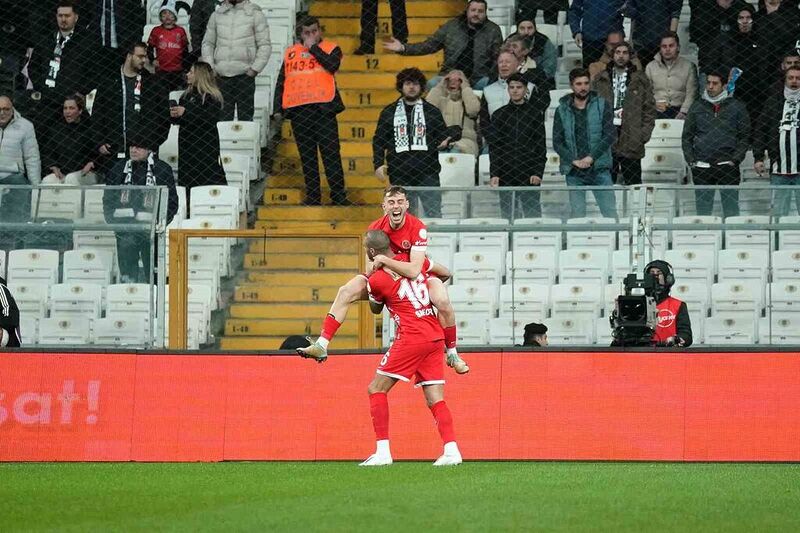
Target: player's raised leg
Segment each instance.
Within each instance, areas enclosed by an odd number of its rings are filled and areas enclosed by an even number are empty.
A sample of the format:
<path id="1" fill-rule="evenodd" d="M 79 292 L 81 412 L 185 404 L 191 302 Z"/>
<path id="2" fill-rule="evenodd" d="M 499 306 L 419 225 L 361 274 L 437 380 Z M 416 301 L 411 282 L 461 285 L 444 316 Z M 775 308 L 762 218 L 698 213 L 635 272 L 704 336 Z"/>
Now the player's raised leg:
<path id="1" fill-rule="evenodd" d="M 339 288 L 335 299 L 323 322 L 320 335 L 314 343 L 305 348 L 297 348 L 297 352 L 301 357 L 314 359 L 321 363 L 327 359 L 327 349 L 330 342 L 345 319 L 349 308 L 352 303 L 368 299 L 366 276 L 358 275 Z"/>
<path id="2" fill-rule="evenodd" d="M 457 465 L 462 463 L 462 457 L 456 441 L 452 415 L 444 399 L 444 384 L 431 384 L 422 386 L 427 404 L 434 418 L 443 443 L 443 454 L 432 464 L 435 466 L 450 466 Z"/>
<path id="3" fill-rule="evenodd" d="M 370 412 L 376 437 L 376 452 L 358 466 L 387 466 L 392 464 L 392 460 L 389 442 L 389 422 L 388 393 L 398 380 L 392 377 L 376 374 L 368 388 L 370 407 Z"/>
<path id="4" fill-rule="evenodd" d="M 466 362 L 461 359 L 456 349 L 457 339 L 457 332 L 455 314 L 446 289 L 442 280 L 436 277 L 432 277 L 428 279 L 428 286 L 431 303 L 437 310 L 438 314 L 438 319 L 444 331 L 445 343 L 447 355 L 447 365 L 455 370 L 457 374 L 464 374 L 468 373 L 470 369 Z"/>

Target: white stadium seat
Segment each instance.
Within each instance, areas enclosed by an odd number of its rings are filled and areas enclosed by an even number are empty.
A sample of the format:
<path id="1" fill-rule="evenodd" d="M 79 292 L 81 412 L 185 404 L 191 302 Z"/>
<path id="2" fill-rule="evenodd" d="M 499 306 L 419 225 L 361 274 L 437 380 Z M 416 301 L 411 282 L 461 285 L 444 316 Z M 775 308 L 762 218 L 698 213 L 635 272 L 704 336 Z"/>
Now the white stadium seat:
<path id="1" fill-rule="evenodd" d="M 759 344 L 763 344 L 796 345 L 800 344 L 800 315 L 776 318 L 773 314 L 771 321 L 769 316 L 760 319 L 758 330 Z"/>
<path id="2" fill-rule="evenodd" d="M 500 318 L 496 318 L 489 320 L 488 332 L 489 336 L 488 343 L 491 345 L 501 345 L 505 346 L 522 345 L 524 338 L 524 328 L 527 323 L 525 320 L 513 319 L 501 316 Z"/>
<path id="3" fill-rule="evenodd" d="M 469 252 L 482 253 L 488 255 L 499 254 L 502 260 L 501 265 L 501 270 L 505 270 L 505 257 L 508 250 L 508 234 L 506 231 L 492 232 L 469 232 L 469 226 L 504 225 L 508 224 L 507 219 L 491 219 L 493 218 L 479 219 L 473 218 L 471 219 L 462 219 L 459 226 L 464 227 L 464 231 L 459 233 L 459 250 L 462 252 Z"/>
<path id="4" fill-rule="evenodd" d="M 493 288 L 499 286 L 502 274 L 503 274 L 502 265 L 504 258 L 497 254 L 490 254 L 463 252 L 457 252 L 454 256 L 452 269 L 455 279 L 458 284 L 475 284 L 486 285 Z"/>
<path id="5" fill-rule="evenodd" d="M 716 272 L 714 264 L 715 263 L 716 253 L 707 249 L 696 250 L 690 247 L 679 249 L 673 249 L 666 252 L 664 259 L 673 266 L 675 278 L 684 281 L 698 281 L 703 282 L 710 286 L 713 283 Z"/>
<path id="6" fill-rule="evenodd" d="M 773 280 L 796 280 L 800 278 L 800 247 L 794 250 L 781 250 L 773 252 L 772 257 Z"/>
<path id="7" fill-rule="evenodd" d="M 150 298 L 153 292 L 149 284 L 116 284 L 110 285 L 106 288 L 106 316 L 118 318 L 139 318 L 147 320 L 151 314 Z"/>
<path id="8" fill-rule="evenodd" d="M 0 277 L 6 278 L 6 251 L 4 250 L 0 250 Z"/>
<path id="9" fill-rule="evenodd" d="M 686 303 L 689 314 L 693 325 L 698 324 L 702 325 L 709 313 L 711 300 L 709 286 L 703 282 L 693 281 L 684 281 L 680 280 L 675 283 L 671 289 L 671 295 Z"/>
<path id="10" fill-rule="evenodd" d="M 260 156 L 261 152 L 260 139 L 260 123 L 249 121 L 225 121 L 223 122 L 218 122 L 217 126 L 220 138 L 220 149 L 221 155 L 229 153 L 235 153 L 250 157 L 250 166 L 249 173 L 251 181 L 259 178 L 260 167 L 261 163 Z"/>
<path id="11" fill-rule="evenodd" d="M 113 270 L 113 257 L 110 251 L 101 249 L 83 249 L 79 250 L 70 250 L 65 252 L 63 258 L 63 274 L 62 278 L 64 283 L 73 282 L 92 283 L 104 286 L 108 285 L 111 281 Z"/>
<path id="12" fill-rule="evenodd" d="M 49 285 L 40 283 L 35 281 L 11 282 L 7 285 L 17 304 L 21 318 L 34 319 L 43 318 L 47 316 L 48 303 L 49 299 Z"/>
<path id="13" fill-rule="evenodd" d="M 89 318 L 74 316 L 54 316 L 39 320 L 39 344 L 44 345 L 55 345 L 60 346 L 89 344 L 91 337 L 91 327 Z"/>
<path id="14" fill-rule="evenodd" d="M 550 298 L 553 317 L 558 316 L 574 316 L 579 315 L 586 316 L 592 319 L 599 315 L 603 305 L 603 292 L 605 285 L 591 284 L 559 284 L 551 287 Z"/>
<path id="15" fill-rule="evenodd" d="M 173 171 L 175 177 L 178 177 L 179 163 L 179 155 L 178 146 L 180 126 L 172 124 L 169 130 L 167 139 L 163 142 L 159 148 L 158 155 L 161 160 L 169 164 Z"/>
<path id="16" fill-rule="evenodd" d="M 604 287 L 608 282 L 608 275 L 609 253 L 605 248 L 579 248 L 562 250 L 559 259 L 559 283 L 595 283 Z"/>
<path id="17" fill-rule="evenodd" d="M 532 249 L 549 249 L 554 251 L 557 259 L 559 251 L 562 249 L 563 232 L 559 231 L 521 231 L 512 233 L 513 247 L 513 251 L 528 251 Z M 562 220 L 555 218 L 523 218 L 514 220 L 514 225 L 562 225 Z"/>
<path id="18" fill-rule="evenodd" d="M 198 186 L 191 189 L 189 214 L 194 218 L 199 217 L 218 220 L 225 227 L 235 229 L 239 227 L 239 191 L 236 187 L 228 186 Z"/>
<path id="19" fill-rule="evenodd" d="M 709 345 L 741 345 L 754 344 L 756 338 L 755 329 L 755 324 L 752 318 L 748 320 L 739 318 L 729 317 L 711 317 L 706 320 L 704 338 L 704 344 Z"/>
<path id="20" fill-rule="evenodd" d="M 43 186 L 41 189 L 32 191 L 31 214 L 36 220 L 49 219 L 63 219 L 74 220 L 81 217 L 83 201 L 80 187 L 60 185 L 53 186 Z"/>
<path id="21" fill-rule="evenodd" d="M 148 343 L 149 331 L 149 327 L 148 322 L 140 318 L 128 317 L 108 317 L 94 320 L 92 325 L 93 329 L 93 340 L 95 345 L 124 346 L 142 346 Z"/>
<path id="22" fill-rule="evenodd" d="M 449 268 L 453 263 L 453 256 L 457 249 L 458 233 L 428 231 L 428 240 L 427 255 L 435 261 Z M 438 225 L 459 225 L 459 219 L 425 218 L 424 222 L 429 229 Z"/>
<path id="23" fill-rule="evenodd" d="M 617 240 L 615 231 L 577 231 L 567 231 L 567 248 L 599 248 L 607 251 L 609 254 L 617 248 L 616 242 Z M 616 220 L 612 218 L 574 218 L 566 220 L 568 225 L 616 224 Z"/>
<path id="24" fill-rule="evenodd" d="M 198 285 L 206 287 L 210 292 L 209 305 L 211 310 L 215 310 L 219 307 L 220 287 L 220 282 L 219 259 L 217 254 L 205 250 L 199 251 L 195 250 L 187 254 L 188 258 L 188 277 L 192 285 Z"/>
<path id="25" fill-rule="evenodd" d="M 83 190 L 83 208 L 82 217 L 85 222 L 105 222 L 103 203 L 104 190 L 101 188 L 87 188 Z"/>
<path id="26" fill-rule="evenodd" d="M 800 278 L 789 279 L 777 280 L 767 286 L 767 305 L 771 304 L 773 316 L 777 313 L 786 316 L 795 313 L 800 317 Z"/>
<path id="27" fill-rule="evenodd" d="M 508 284 L 500 286 L 499 317 L 512 318 L 529 322 L 542 322 L 547 317 L 550 301 L 550 285 L 532 284 L 518 282 L 512 285 Z"/>
<path id="28" fill-rule="evenodd" d="M 713 268 L 716 272 L 717 265 L 716 262 L 717 258 L 717 254 L 722 247 L 722 230 L 672 230 L 672 250 L 689 250 L 693 251 L 708 250 L 712 251 Z M 673 224 L 703 224 L 722 223 L 721 217 L 711 216 L 682 216 L 673 218 Z"/>
<path id="29" fill-rule="evenodd" d="M 800 230 L 795 229 L 791 230 L 779 230 L 778 233 L 779 246 L 781 250 L 790 249 L 795 249 L 800 250 Z M 796 224 L 800 223 L 800 216 L 793 215 L 791 216 L 781 216 L 779 222 L 782 224 Z"/>
<path id="30" fill-rule="evenodd" d="M 770 232 L 766 230 L 725 230 L 725 249 L 731 249 L 742 250 L 746 249 L 751 251 L 763 253 L 775 248 L 775 241 L 770 245 Z M 725 219 L 725 224 L 767 224 L 771 221 L 769 215 L 750 215 L 748 216 L 732 216 Z"/>
<path id="31" fill-rule="evenodd" d="M 487 285 L 466 284 L 464 285 L 453 285 L 448 288 L 448 293 L 456 315 L 456 320 L 470 320 L 472 319 L 487 320 L 495 317 L 497 307 L 496 292 L 496 287 Z"/>
<path id="32" fill-rule="evenodd" d="M 96 284 L 76 282 L 57 284 L 50 287 L 50 316 L 96 318 L 101 317 L 102 301 L 102 287 Z"/>
<path id="33" fill-rule="evenodd" d="M 250 179 L 249 175 L 250 169 L 250 157 L 235 153 L 227 153 L 221 156 L 221 161 L 225 174 L 226 180 L 229 186 L 233 186 L 239 188 L 240 195 L 239 208 L 240 213 L 248 209 L 249 195 L 249 185 Z"/>
<path id="34" fill-rule="evenodd" d="M 193 237 L 188 240 L 189 254 L 195 251 L 215 254 L 218 258 L 218 264 L 220 275 L 226 277 L 231 275 L 232 271 L 232 267 L 230 263 L 230 255 L 231 239 L 227 238 L 207 237 Z M 181 229 L 232 229 L 230 225 L 230 221 L 223 218 L 206 218 L 200 215 L 196 217 L 194 216 L 181 222 Z"/>
<path id="35" fill-rule="evenodd" d="M 39 331 L 39 319 L 27 317 L 21 314 L 20 319 L 19 333 L 21 337 L 22 346 L 34 345 L 38 344 L 39 340 L 38 329 Z"/>
<path id="36" fill-rule="evenodd" d="M 684 120 L 676 119 L 657 119 L 649 141 L 645 146 L 647 153 L 652 149 L 667 148 L 682 148 L 682 136 Z"/>
<path id="37" fill-rule="evenodd" d="M 517 282 L 521 281 L 547 284 L 551 285 L 555 283 L 555 279 L 557 271 L 557 254 L 551 249 L 532 249 L 528 251 L 519 250 L 507 252 L 506 266 L 506 279 L 507 283 Z"/>
<path id="38" fill-rule="evenodd" d="M 48 285 L 57 283 L 59 275 L 59 253 L 53 250 L 37 249 L 18 249 L 9 252 L 7 269 L 9 282 L 38 282 Z"/>
<path id="39" fill-rule="evenodd" d="M 440 187 L 444 189 L 456 187 L 473 187 L 475 183 L 475 168 L 476 160 L 473 154 L 440 153 L 439 158 L 441 169 L 439 176 Z M 451 191 L 441 193 L 441 206 L 442 216 L 446 218 L 463 218 L 467 216 L 468 193 L 461 191 Z"/>
<path id="40" fill-rule="evenodd" d="M 476 319 L 460 320 L 457 315 L 456 320 L 457 341 L 459 345 L 486 345 L 488 340 L 487 323 L 486 319 Z"/>
<path id="41" fill-rule="evenodd" d="M 737 281 L 725 281 L 714 284 L 711 289 L 711 298 L 712 316 L 733 316 L 745 318 L 750 317 L 753 321 L 761 315 L 761 288 L 757 280 L 739 280 Z"/>
<path id="42" fill-rule="evenodd" d="M 572 317 L 562 316 L 551 318 L 548 322 L 548 343 L 555 345 L 588 345 L 594 343 L 594 336 L 595 322 L 594 318 L 582 316 L 574 316 Z"/>
<path id="43" fill-rule="evenodd" d="M 682 150 L 678 147 L 673 148 L 661 147 L 647 148 L 644 156 L 641 161 L 643 183 L 665 183 L 680 184 L 687 173 L 687 168 Z"/>
<path id="44" fill-rule="evenodd" d="M 610 346 L 613 340 L 612 330 L 610 320 L 608 316 L 595 318 L 595 333 L 594 342 L 599 346 Z"/>

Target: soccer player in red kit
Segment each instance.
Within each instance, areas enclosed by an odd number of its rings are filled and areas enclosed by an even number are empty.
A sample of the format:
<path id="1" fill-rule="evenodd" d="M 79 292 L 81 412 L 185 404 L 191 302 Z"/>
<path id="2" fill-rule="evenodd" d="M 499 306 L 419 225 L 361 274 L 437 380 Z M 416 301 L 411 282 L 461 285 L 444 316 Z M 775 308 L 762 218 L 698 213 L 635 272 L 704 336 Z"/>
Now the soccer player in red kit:
<path id="1" fill-rule="evenodd" d="M 371 415 L 376 436 L 376 452 L 359 466 L 383 466 L 393 464 L 389 443 L 389 414 L 387 394 L 398 381 L 410 382 L 413 377 L 417 386 L 422 387 L 425 398 L 435 420 L 444 445 L 444 452 L 433 464 L 437 466 L 457 465 L 463 461 L 455 439 L 452 416 L 444 400 L 444 369 L 441 355 L 444 345 L 444 333 L 431 304 L 428 288 L 430 262 L 424 260 L 423 271 L 413 280 L 402 276 L 387 267 L 376 270 L 370 276 L 367 285 L 372 312 L 381 313 L 383 305 L 387 307 L 398 328 L 395 341 L 382 359 L 368 388 Z M 406 261 L 405 253 L 395 255 L 390 248 L 390 240 L 387 234 L 380 230 L 371 230 L 366 233 L 365 244 L 368 256 L 373 259 L 379 255 Z"/>
<path id="2" fill-rule="evenodd" d="M 370 271 L 375 271 L 385 266 L 402 276 L 411 279 L 416 279 L 423 271 L 423 264 L 426 260 L 427 230 L 423 222 L 407 212 L 409 206 L 405 189 L 399 186 L 392 186 L 386 189 L 382 205 L 385 215 L 369 225 L 369 230 L 378 229 L 384 231 L 390 239 L 390 250 L 395 254 L 404 254 L 402 260 L 379 254 L 374 257 Z M 358 300 L 367 300 L 367 275 L 362 274 L 355 277 L 340 288 L 328 314 L 323 321 L 322 331 L 317 341 L 307 348 L 298 348 L 297 353 L 303 357 L 312 358 L 320 362 L 327 360 L 327 346 L 346 317 L 350 305 Z M 444 330 L 448 365 L 454 368 L 457 373 L 464 374 L 469 371 L 468 365 L 459 357 L 456 347 L 456 334 L 455 316 L 443 283 L 449 276 L 448 272 L 442 279 L 432 278 L 428 284 L 432 304 L 438 312 L 438 319 Z"/>

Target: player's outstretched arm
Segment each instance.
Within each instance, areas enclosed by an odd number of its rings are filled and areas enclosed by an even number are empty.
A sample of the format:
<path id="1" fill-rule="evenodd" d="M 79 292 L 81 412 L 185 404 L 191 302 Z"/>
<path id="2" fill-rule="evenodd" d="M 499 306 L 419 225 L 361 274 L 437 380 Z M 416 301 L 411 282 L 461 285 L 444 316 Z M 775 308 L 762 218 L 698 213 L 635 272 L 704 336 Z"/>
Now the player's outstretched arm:
<path id="1" fill-rule="evenodd" d="M 383 255 L 377 255 L 374 259 L 373 268 L 386 267 L 398 274 L 404 277 L 412 279 L 416 279 L 423 270 L 423 265 L 425 261 L 425 254 L 424 250 L 412 250 L 410 254 L 410 258 L 408 262 L 391 259 Z"/>
<path id="2" fill-rule="evenodd" d="M 452 276 L 451 272 L 447 268 L 440 264 L 435 262 L 431 261 L 431 265 L 429 269 L 428 268 L 428 273 L 436 277 L 443 282 L 448 281 Z"/>

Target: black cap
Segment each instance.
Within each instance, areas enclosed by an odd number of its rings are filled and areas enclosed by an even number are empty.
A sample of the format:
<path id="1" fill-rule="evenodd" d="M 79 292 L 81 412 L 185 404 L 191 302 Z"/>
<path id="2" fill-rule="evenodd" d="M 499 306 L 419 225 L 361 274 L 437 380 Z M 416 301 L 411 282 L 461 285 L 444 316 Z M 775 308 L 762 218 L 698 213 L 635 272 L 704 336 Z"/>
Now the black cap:
<path id="1" fill-rule="evenodd" d="M 279 349 L 282 350 L 295 350 L 298 348 L 304 348 L 310 346 L 312 343 L 309 337 L 300 335 L 291 335 L 284 340 Z"/>
<path id="2" fill-rule="evenodd" d="M 152 151 L 156 150 L 158 148 L 153 141 L 152 136 L 143 128 L 136 128 L 129 132 L 127 138 L 128 146 L 135 146 L 141 148 L 145 148 Z"/>
<path id="3" fill-rule="evenodd" d="M 530 323 L 525 326 L 524 331 L 526 336 L 537 335 L 541 335 L 547 333 L 548 329 L 544 324 L 536 323 Z"/>

